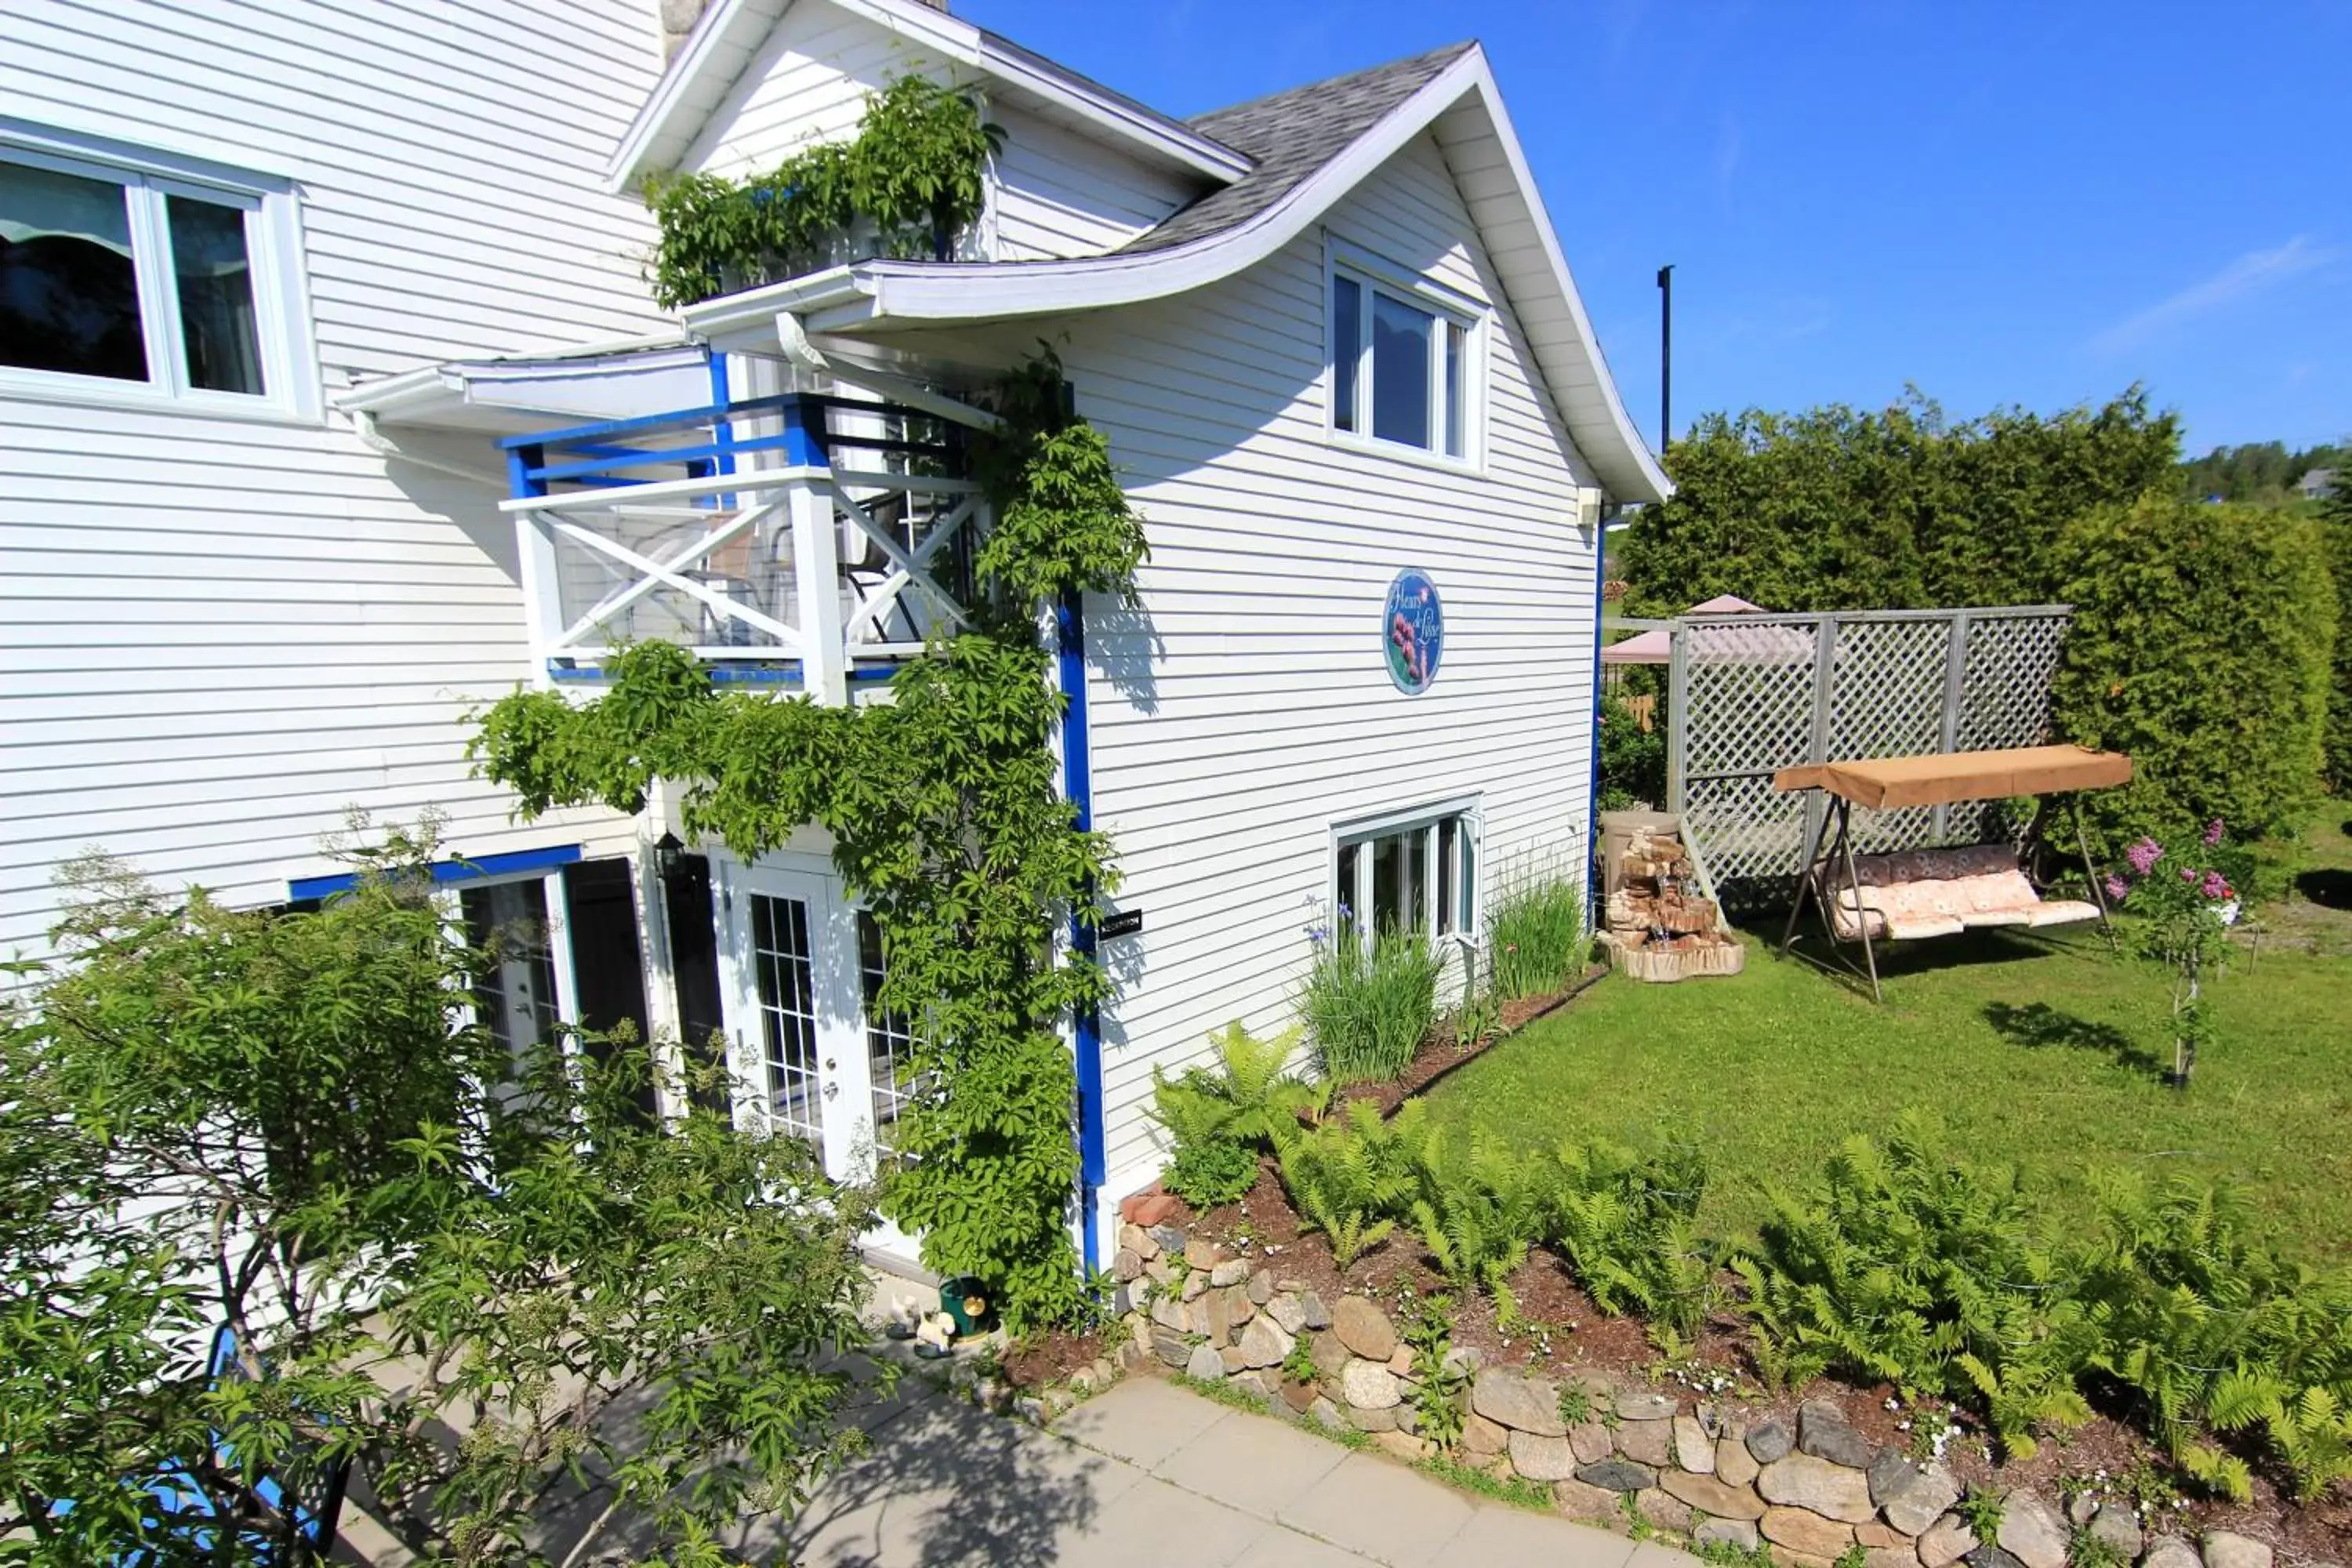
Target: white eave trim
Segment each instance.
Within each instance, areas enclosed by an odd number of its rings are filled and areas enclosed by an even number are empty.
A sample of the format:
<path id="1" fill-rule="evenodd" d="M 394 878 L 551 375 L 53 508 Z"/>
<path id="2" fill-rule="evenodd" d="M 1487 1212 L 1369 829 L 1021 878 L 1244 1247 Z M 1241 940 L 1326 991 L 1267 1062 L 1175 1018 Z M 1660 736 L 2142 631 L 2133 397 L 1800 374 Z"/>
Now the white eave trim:
<path id="1" fill-rule="evenodd" d="M 1580 451 L 1604 477 L 1614 500 L 1661 501 L 1674 488 L 1627 414 L 1614 385 L 1482 49 L 1472 49 L 1444 70 L 1326 165 L 1267 208 L 1226 230 L 1164 250 L 1050 261 L 981 263 L 868 262 L 707 301 L 682 313 L 691 334 L 725 347 L 773 340 L 773 316 L 781 310 L 804 315 L 811 332 L 852 331 L 887 321 L 917 325 L 1059 313 L 1120 306 L 1176 295 L 1219 282 L 1276 254 L 1466 95 L 1478 95 L 1541 241 L 1548 282 L 1563 300 L 1592 386 L 1599 390 L 1601 418 L 1577 419 L 1573 405 L 1590 399 L 1589 390 L 1554 381 L 1551 389 Z"/>
<path id="2" fill-rule="evenodd" d="M 1253 166 L 1248 159 L 1214 141 L 1067 73 L 1024 51 L 1008 49 L 981 28 L 916 0 L 717 0 L 680 50 L 620 141 L 607 168 L 607 188 L 618 194 L 680 154 L 702 127 L 677 124 L 693 100 L 692 90 L 730 40 L 751 54 L 793 3 L 824 3 L 906 37 L 949 62 L 974 68 L 1097 126 L 1152 161 L 1177 166 L 1224 184 L 1238 179 Z M 716 97 L 732 83 L 718 83 Z"/>

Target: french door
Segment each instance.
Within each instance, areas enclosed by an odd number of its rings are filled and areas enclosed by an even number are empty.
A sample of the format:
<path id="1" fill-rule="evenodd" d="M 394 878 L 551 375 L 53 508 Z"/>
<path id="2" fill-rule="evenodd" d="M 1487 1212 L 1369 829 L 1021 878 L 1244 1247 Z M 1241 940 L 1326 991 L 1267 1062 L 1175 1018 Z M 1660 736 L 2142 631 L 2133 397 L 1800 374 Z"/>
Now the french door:
<path id="1" fill-rule="evenodd" d="M 715 861 L 722 941 L 721 983 L 740 1123 L 772 1135 L 802 1138 L 821 1152 L 828 1173 L 848 1181 L 870 1175 L 877 1150 L 888 1149 L 890 1126 L 905 1093 L 898 1076 L 909 1038 L 903 1020 L 883 1014 L 874 1001 L 883 975 L 880 945 L 871 920 L 850 904 L 826 862 L 810 857 L 784 856 L 750 867 L 730 860 Z"/>

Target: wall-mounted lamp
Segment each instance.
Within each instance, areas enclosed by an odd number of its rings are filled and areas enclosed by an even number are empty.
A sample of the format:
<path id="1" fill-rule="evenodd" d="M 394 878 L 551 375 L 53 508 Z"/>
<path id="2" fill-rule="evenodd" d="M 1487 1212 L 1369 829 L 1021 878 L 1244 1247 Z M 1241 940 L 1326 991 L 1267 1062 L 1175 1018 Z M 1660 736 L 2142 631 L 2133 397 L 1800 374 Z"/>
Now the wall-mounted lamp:
<path id="1" fill-rule="evenodd" d="M 679 873 L 686 846 L 672 833 L 666 832 L 654 845 L 657 877 L 666 881 Z"/>

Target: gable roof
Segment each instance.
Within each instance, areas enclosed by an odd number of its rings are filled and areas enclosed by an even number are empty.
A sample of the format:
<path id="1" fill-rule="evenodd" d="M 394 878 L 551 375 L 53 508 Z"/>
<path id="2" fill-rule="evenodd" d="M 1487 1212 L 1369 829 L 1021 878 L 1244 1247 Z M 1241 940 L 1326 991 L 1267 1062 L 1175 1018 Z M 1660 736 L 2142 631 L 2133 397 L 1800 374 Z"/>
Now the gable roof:
<path id="1" fill-rule="evenodd" d="M 775 348 L 777 312 L 793 312 L 810 331 L 859 333 L 1111 308 L 1178 295 L 1229 278 L 1288 245 L 1416 136 L 1433 135 L 1451 169 L 1543 383 L 1577 447 L 1613 498 L 1626 501 L 1663 500 L 1674 489 L 1625 411 L 1482 48 L 1474 44 L 1202 117 L 1236 138 L 1260 135 L 1268 158 L 1284 163 L 1246 192 L 1202 198 L 1118 251 L 1067 259 L 1003 262 L 865 261 L 705 301 L 681 312 L 689 331 L 723 348 Z M 1283 100 L 1313 130 L 1286 152 Z M 1335 100 L 1328 114 L 1307 109 L 1318 91 Z"/>
<path id="2" fill-rule="evenodd" d="M 1247 172 L 1249 160 L 1200 132 L 921 0 L 715 0 L 677 54 L 616 146 L 607 170 L 607 187 L 617 192 L 633 186 L 642 175 L 675 165 L 757 54 L 776 24 L 793 5 L 822 3 L 885 28 L 945 63 L 980 71 L 1048 117 L 1119 143 L 1133 156 L 1213 180 L 1234 180 Z"/>
<path id="3" fill-rule="evenodd" d="M 1129 253 L 1164 249 L 1230 228 L 1271 205 L 1344 151 L 1451 64 L 1478 46 L 1465 42 L 1415 57 L 1277 93 L 1194 118 L 1189 125 L 1251 159 L 1251 171 L 1237 181 L 1201 197 L 1123 247 Z"/>

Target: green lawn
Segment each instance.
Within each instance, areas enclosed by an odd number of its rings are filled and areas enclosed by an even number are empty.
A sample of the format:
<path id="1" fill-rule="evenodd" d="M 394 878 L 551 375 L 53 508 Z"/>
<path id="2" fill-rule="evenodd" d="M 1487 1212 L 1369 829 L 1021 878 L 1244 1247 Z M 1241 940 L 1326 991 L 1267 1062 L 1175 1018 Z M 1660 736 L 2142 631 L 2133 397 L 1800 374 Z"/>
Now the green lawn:
<path id="1" fill-rule="evenodd" d="M 1926 1108 L 1948 1128 L 1950 1150 L 1969 1161 L 2017 1163 L 2044 1180 L 2063 1213 L 2087 1213 L 2091 1171 L 2116 1166 L 2235 1177 L 2294 1251 L 2315 1261 L 2352 1262 L 2352 960 L 2337 942 L 2286 940 L 2293 924 L 2281 919 L 2278 935 L 2216 986 L 2221 1037 L 2185 1096 L 2160 1083 L 2170 1048 L 2160 976 L 2147 965 L 2111 957 L 2095 927 L 2038 937 L 2000 931 L 1913 944 L 1883 964 L 1887 1001 L 1882 1009 L 1838 978 L 1752 942 L 1745 974 L 1651 987 L 1613 977 L 1439 1085 L 1428 1098 L 1440 1123 L 1491 1128 L 1521 1146 L 1586 1136 L 1697 1138 L 1712 1163 L 1704 1221 L 1715 1234 L 1749 1233 L 1765 1212 L 1767 1185 L 1804 1181 L 1847 1136 L 1883 1130 L 1904 1107 Z"/>

